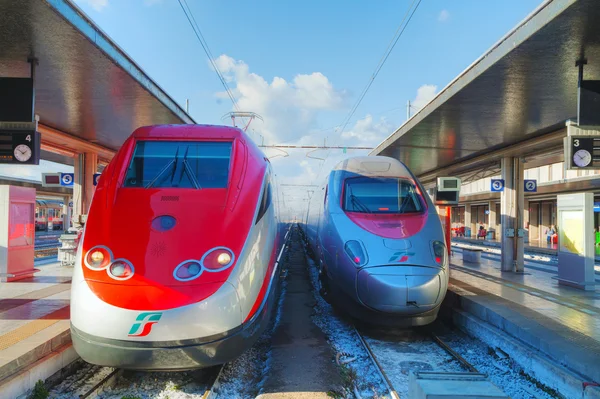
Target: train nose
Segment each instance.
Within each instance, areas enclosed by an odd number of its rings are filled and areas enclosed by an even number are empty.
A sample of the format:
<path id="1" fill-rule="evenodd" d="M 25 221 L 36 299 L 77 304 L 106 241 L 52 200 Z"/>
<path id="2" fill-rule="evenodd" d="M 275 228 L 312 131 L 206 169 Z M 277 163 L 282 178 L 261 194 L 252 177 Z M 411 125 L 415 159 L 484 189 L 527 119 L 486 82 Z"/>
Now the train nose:
<path id="1" fill-rule="evenodd" d="M 359 270 L 357 278 L 357 295 L 361 302 L 374 310 L 390 313 L 415 314 L 423 313 L 436 307 L 442 298 L 442 280 L 440 274 L 445 272 L 441 269 L 413 266 L 375 266 Z"/>

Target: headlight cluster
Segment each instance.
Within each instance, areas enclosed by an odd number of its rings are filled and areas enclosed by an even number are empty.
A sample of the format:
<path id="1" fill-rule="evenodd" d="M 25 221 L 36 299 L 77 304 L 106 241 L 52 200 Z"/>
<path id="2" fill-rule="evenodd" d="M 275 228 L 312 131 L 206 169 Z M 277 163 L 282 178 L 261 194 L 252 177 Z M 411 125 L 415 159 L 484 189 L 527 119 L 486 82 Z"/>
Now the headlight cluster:
<path id="1" fill-rule="evenodd" d="M 362 246 L 360 242 L 355 240 L 351 240 L 346 242 L 344 247 L 345 251 L 350 258 L 356 266 L 362 266 L 366 265 L 368 260 L 367 258 L 366 251 L 364 251 Z"/>
<path id="2" fill-rule="evenodd" d="M 433 241 L 432 244 L 433 254 L 435 261 L 438 265 L 442 267 L 446 267 L 447 265 L 448 258 L 448 254 L 446 246 L 443 242 L 439 241 Z"/>
<path id="3" fill-rule="evenodd" d="M 174 270 L 173 275 L 176 280 L 183 281 L 189 281 L 198 278 L 204 271 L 211 272 L 218 272 L 226 269 L 234 263 L 235 257 L 233 251 L 225 247 L 215 247 L 204 254 L 200 261 L 196 260 L 187 260 L 178 265 Z"/>
<path id="4" fill-rule="evenodd" d="M 111 250 L 108 247 L 100 245 L 92 248 L 87 252 L 84 258 L 84 262 L 85 266 L 94 271 L 100 271 L 105 270 L 110 277 L 116 280 L 128 280 L 134 275 L 134 268 L 131 262 L 123 258 L 113 259 L 113 255 Z"/>

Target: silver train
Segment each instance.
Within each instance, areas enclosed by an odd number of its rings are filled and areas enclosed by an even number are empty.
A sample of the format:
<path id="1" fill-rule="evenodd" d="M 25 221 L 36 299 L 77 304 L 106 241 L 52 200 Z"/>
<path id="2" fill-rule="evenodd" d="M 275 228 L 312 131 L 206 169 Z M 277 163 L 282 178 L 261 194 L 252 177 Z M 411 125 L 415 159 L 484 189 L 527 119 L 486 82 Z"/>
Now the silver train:
<path id="1" fill-rule="evenodd" d="M 447 289 L 449 276 L 449 260 L 442 227 L 436 208 L 420 183 L 403 163 L 393 158 L 378 156 L 350 158 L 341 162 L 332 170 L 324 184 L 311 197 L 306 218 L 301 224 L 310 254 L 319 266 L 320 293 L 329 302 L 341 308 L 354 317 L 368 323 L 401 326 L 421 326 L 434 322 Z"/>

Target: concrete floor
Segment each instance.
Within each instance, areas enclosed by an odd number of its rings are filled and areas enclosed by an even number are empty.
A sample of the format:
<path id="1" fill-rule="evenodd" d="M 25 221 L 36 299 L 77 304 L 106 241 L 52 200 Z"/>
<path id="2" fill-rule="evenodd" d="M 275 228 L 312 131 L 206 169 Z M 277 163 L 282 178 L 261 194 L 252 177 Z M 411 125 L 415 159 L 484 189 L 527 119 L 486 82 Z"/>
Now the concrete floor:
<path id="1" fill-rule="evenodd" d="M 290 254 L 290 259 L 287 263 L 287 286 L 284 296 L 280 321 L 273 334 L 269 370 L 261 392 L 257 399 L 291 398 L 308 399 L 330 398 L 327 393 L 333 391 L 340 392 L 342 380 L 335 362 L 334 354 L 325 335 L 312 321 L 313 309 L 316 304 L 305 257 L 297 228 L 292 231 Z"/>

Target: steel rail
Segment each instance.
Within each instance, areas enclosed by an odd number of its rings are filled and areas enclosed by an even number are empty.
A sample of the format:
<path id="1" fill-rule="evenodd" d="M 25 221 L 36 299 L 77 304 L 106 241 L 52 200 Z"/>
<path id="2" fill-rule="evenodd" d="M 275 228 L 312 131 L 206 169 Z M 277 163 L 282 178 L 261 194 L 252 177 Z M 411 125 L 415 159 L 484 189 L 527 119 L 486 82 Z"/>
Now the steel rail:
<path id="1" fill-rule="evenodd" d="M 383 368 L 378 361 L 375 355 L 371 349 L 370 346 L 360 333 L 355 326 L 354 329 L 362 344 L 367 351 L 371 359 L 375 365 L 387 388 L 390 396 L 393 399 L 400 399 L 400 396 L 398 395 Z"/>
<path id="2" fill-rule="evenodd" d="M 458 361 L 460 364 L 471 372 L 476 373 L 480 372 L 471 364 L 459 354 L 451 348 L 436 335 L 435 333 L 431 332 L 431 335 L 434 341 L 448 353 Z"/>

